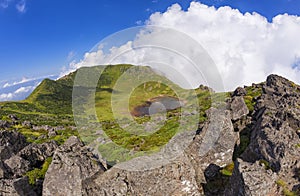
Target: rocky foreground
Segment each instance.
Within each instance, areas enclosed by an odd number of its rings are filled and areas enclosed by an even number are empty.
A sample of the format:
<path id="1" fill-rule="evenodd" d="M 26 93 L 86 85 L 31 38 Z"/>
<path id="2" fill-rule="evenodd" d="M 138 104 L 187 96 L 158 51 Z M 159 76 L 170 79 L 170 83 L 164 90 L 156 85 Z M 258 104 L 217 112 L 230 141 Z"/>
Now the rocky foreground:
<path id="1" fill-rule="evenodd" d="M 149 170 L 130 171 L 121 169 L 117 167 L 107 168 L 106 164 L 101 160 L 75 136 L 71 136 L 61 147 L 53 141 L 40 144 L 28 143 L 23 135 L 15 131 L 6 131 L 10 124 L 1 120 L 0 143 L 0 195 L 121 195 L 258 195 L 300 195 L 300 87 L 281 77 L 271 74 L 264 83 L 252 85 L 251 90 L 261 91 L 260 95 L 253 98 L 254 108 L 249 110 L 245 102 L 249 97 L 249 91 L 244 88 L 237 88 L 228 100 L 225 108 L 212 108 L 207 111 L 208 120 L 197 131 L 193 141 L 184 152 L 173 161 L 160 167 Z M 45 163 L 52 157 L 52 160 L 44 177 L 37 178 L 33 183 L 27 173 L 35 168 L 44 168 Z M 213 148 L 206 148 L 212 144 Z"/>

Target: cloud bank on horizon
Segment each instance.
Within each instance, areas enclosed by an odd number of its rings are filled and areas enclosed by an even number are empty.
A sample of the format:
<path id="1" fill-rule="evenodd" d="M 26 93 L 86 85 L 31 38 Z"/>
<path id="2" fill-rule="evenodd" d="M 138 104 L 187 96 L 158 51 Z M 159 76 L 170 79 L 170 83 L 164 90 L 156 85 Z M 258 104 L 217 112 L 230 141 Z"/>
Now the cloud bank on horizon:
<path id="1" fill-rule="evenodd" d="M 225 90 L 234 90 L 237 86 L 249 85 L 254 82 L 259 82 L 264 81 L 269 74 L 273 73 L 281 75 L 300 84 L 300 41 L 299 37 L 300 27 L 300 17 L 285 14 L 274 17 L 272 22 L 268 22 L 266 18 L 256 13 L 242 13 L 238 10 L 227 6 L 218 8 L 207 6 L 198 2 L 191 2 L 190 7 L 185 11 L 177 4 L 172 5 L 168 10 L 162 13 L 157 12 L 151 15 L 148 21 L 145 22 L 146 28 L 153 25 L 171 28 L 186 34 L 198 42 L 206 50 L 213 60 L 222 78 Z M 81 61 L 77 62 L 72 62 L 69 66 L 63 73 L 64 74 L 83 66 L 90 66 L 100 64 L 105 64 L 114 56 L 123 51 L 131 51 L 109 63 L 121 63 L 140 64 L 140 62 L 149 62 L 148 51 L 135 50 L 135 44 L 142 41 L 147 35 L 147 42 L 152 39 L 151 35 L 140 33 L 135 39 L 117 47 L 113 47 L 107 52 L 101 46 L 95 51 L 86 53 Z M 183 71 L 183 75 L 196 87 L 200 84 L 201 80 L 192 79 L 198 76 L 184 69 L 184 65 L 174 62 L 174 59 L 170 59 L 169 65 L 178 70 Z M 158 59 L 163 56 L 158 52 L 150 54 L 151 58 Z M 162 35 L 161 39 L 167 38 L 168 35 Z M 145 64 L 151 66 L 151 63 Z"/>
<path id="2" fill-rule="evenodd" d="M 25 77 L 20 80 L 11 82 L 4 81 L 0 81 L 0 101 L 20 100 L 22 100 L 26 98 L 40 83 L 44 78 L 56 79 L 58 77 L 55 75 L 49 75 L 45 76 L 31 78 L 27 78 Z"/>

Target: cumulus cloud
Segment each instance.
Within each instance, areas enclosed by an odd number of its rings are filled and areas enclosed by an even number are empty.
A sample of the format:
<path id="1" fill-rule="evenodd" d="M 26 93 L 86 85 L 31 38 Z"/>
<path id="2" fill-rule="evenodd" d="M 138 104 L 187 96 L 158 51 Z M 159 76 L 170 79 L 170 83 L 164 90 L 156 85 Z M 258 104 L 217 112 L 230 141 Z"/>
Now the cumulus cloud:
<path id="1" fill-rule="evenodd" d="M 4 93 L 0 94 L 0 101 L 7 101 L 11 100 L 20 99 L 22 97 L 26 98 L 23 96 L 27 96 L 27 93 L 33 91 L 36 86 L 24 86 L 19 88 L 13 92 L 9 93 Z"/>
<path id="2" fill-rule="evenodd" d="M 0 94 L 0 101 L 6 101 L 14 99 L 13 98 L 13 94 L 11 93 L 2 93 L 4 94 Z"/>
<path id="3" fill-rule="evenodd" d="M 300 71 L 299 67 L 300 51 L 300 41 L 299 37 L 300 27 L 300 17 L 285 14 L 274 17 L 272 22 L 268 22 L 266 18 L 256 13 L 242 13 L 238 10 L 226 6 L 218 8 L 207 6 L 198 2 L 192 2 L 186 12 L 177 4 L 172 5 L 168 10 L 162 13 L 157 12 L 151 15 L 148 21 L 146 21 L 146 28 L 151 29 L 152 25 L 171 28 L 184 33 L 192 38 L 199 43 L 207 52 L 213 60 L 222 79 L 224 84 L 225 90 L 232 90 L 244 84 L 248 85 L 254 82 L 264 81 L 269 74 L 274 73 L 284 76 L 300 84 Z M 152 43 L 163 42 L 173 36 L 166 34 L 157 36 L 157 32 L 153 31 L 150 33 L 139 32 L 135 39 L 127 42 L 120 46 L 110 48 L 107 52 L 101 44 L 96 50 L 85 54 L 83 59 L 78 62 L 73 61 L 70 65 L 70 71 L 83 66 L 98 65 L 96 64 L 129 63 L 138 64 L 143 63 L 152 66 L 168 75 L 168 70 L 171 67 L 182 74 L 195 86 L 205 82 L 199 78 L 194 70 L 190 70 L 187 66 L 187 62 L 170 54 L 167 59 L 161 50 L 145 49 L 137 49 L 136 46 L 143 42 Z M 158 61 L 163 58 L 163 63 L 169 65 L 168 69 L 164 69 L 162 65 L 158 66 Z M 174 44 L 181 45 L 186 44 L 179 39 L 173 39 Z M 196 50 L 186 48 L 185 52 L 189 52 L 191 56 Z M 201 69 L 210 69 L 208 67 L 197 65 Z M 173 77 L 176 83 L 177 77 Z M 156 63 L 150 60 L 155 59 Z M 168 77 L 172 79 L 171 74 Z"/>

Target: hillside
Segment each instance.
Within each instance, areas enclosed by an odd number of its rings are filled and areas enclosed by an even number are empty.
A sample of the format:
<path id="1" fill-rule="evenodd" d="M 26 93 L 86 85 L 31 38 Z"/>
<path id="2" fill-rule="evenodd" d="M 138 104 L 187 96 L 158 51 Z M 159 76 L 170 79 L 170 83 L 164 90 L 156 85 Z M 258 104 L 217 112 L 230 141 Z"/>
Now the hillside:
<path id="1" fill-rule="evenodd" d="M 169 139 L 175 135 L 177 131 L 180 110 L 176 110 L 177 106 L 171 111 L 167 111 L 169 116 L 166 122 L 155 135 L 145 135 L 135 136 L 137 128 L 143 126 L 148 123 L 148 125 L 154 127 L 153 123 L 148 116 L 138 116 L 134 117 L 136 123 L 130 121 L 128 116 L 124 115 L 128 109 L 124 107 L 123 98 L 127 96 L 127 92 L 130 92 L 129 103 L 129 113 L 134 113 L 135 108 L 140 107 L 144 107 L 151 100 L 158 99 L 155 97 L 176 97 L 176 93 L 184 92 L 185 100 L 192 99 L 192 95 L 195 91 L 200 102 L 199 121 L 202 122 L 206 119 L 205 111 L 211 106 L 211 97 L 209 89 L 204 87 L 194 90 L 190 90 L 182 89 L 165 78 L 155 73 L 148 67 L 144 67 L 128 65 L 114 65 L 112 66 L 99 66 L 84 68 L 78 70 L 55 81 L 47 79 L 43 80 L 39 85 L 26 100 L 17 102 L 8 102 L 0 103 L 1 107 L 0 113 L 4 121 L 7 115 L 14 114 L 22 121 L 27 121 L 36 126 L 44 126 L 46 125 L 67 127 L 67 131 L 61 135 L 57 135 L 56 138 L 45 138 L 39 139 L 44 135 L 43 131 L 30 129 L 21 125 L 14 125 L 12 129 L 17 127 L 19 131 L 24 134 L 31 141 L 39 143 L 53 139 L 64 141 L 69 134 L 75 134 L 76 131 L 71 129 L 76 125 L 73 118 L 72 103 L 80 106 L 81 118 L 85 118 L 85 122 L 92 127 L 78 130 L 82 140 L 87 144 L 92 143 L 99 135 L 95 134 L 96 129 L 104 129 L 105 135 L 113 139 L 108 141 L 99 146 L 99 151 L 107 157 L 108 161 L 112 162 L 127 160 L 145 153 L 146 152 L 155 152 L 165 145 Z M 96 99 L 87 101 L 83 104 L 76 103 L 82 96 L 72 97 L 73 86 L 83 95 L 84 99 L 94 95 Z M 140 84 L 132 91 L 125 88 L 132 86 L 137 80 L 135 77 L 143 74 L 143 78 L 149 77 L 151 80 Z M 130 130 L 123 131 L 114 115 L 120 115 L 116 118 L 122 119 L 124 125 L 131 127 Z M 96 84 L 89 84 L 92 77 L 97 77 L 99 72 L 103 72 Z M 80 84 L 74 85 L 75 79 L 77 73 L 82 73 L 80 76 Z M 100 122 L 103 127 L 99 128 L 92 126 L 96 122 Z M 112 106 L 118 108 L 118 112 L 113 112 Z M 123 149 L 119 149 L 115 144 L 120 145 Z M 133 149 L 135 149 L 134 153 L 128 153 Z M 113 95 L 115 102 L 111 103 Z M 93 116 L 94 112 L 95 107 L 96 116 Z M 128 74 L 125 78 L 120 77 Z M 123 88 L 127 90 L 117 90 Z M 222 94 L 216 96 L 222 97 Z"/>
<path id="2" fill-rule="evenodd" d="M 111 65 L 82 68 L 55 81 L 47 79 L 41 82 L 26 100 L 0 103 L 0 194 L 17 195 L 106 195 L 256 195 L 296 195 L 300 193 L 299 175 L 300 113 L 300 86 L 279 76 L 270 75 L 265 82 L 237 88 L 234 92 L 224 93 L 213 93 L 209 88 L 202 86 L 196 89 L 183 89 L 147 67 L 127 65 Z M 93 79 L 98 77 L 101 71 L 101 76 L 95 84 Z"/>

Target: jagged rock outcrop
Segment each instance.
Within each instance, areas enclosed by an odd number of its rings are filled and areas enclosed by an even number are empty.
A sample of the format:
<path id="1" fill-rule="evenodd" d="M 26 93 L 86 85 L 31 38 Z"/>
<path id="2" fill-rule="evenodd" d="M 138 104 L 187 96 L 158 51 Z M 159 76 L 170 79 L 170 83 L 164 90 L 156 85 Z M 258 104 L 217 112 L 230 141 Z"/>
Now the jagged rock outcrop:
<path id="1" fill-rule="evenodd" d="M 225 195 L 268 195 L 272 196 L 275 195 L 280 195 L 279 191 L 278 191 L 276 185 L 272 186 L 278 177 L 276 173 L 266 169 L 266 166 L 258 161 L 252 164 L 238 159 L 235 163 L 235 167 L 232 177 L 231 175 L 231 180 L 230 184 L 233 186 L 226 187 Z"/>
<path id="2" fill-rule="evenodd" d="M 226 166 L 232 162 L 232 156 L 234 149 L 234 147 L 238 139 L 238 133 L 234 131 L 231 119 L 231 112 L 227 110 L 210 108 L 207 112 L 208 119 L 199 135 L 196 135 L 194 142 L 191 145 L 188 150 L 188 153 L 196 164 L 195 165 L 196 168 L 203 171 L 212 163 L 222 167 Z"/>
<path id="3" fill-rule="evenodd" d="M 21 134 L 17 132 L 13 131 L 7 131 L 4 130 L 0 131 L 0 160 L 5 160 L 16 154 L 18 152 L 23 148 L 29 144 L 26 142 L 26 138 Z"/>
<path id="4" fill-rule="evenodd" d="M 11 126 L 11 125 L 8 121 L 4 120 L 0 120 L 0 128 L 4 129 L 12 127 Z"/>
<path id="5" fill-rule="evenodd" d="M 232 120 L 235 121 L 245 116 L 249 113 L 249 110 L 246 105 L 242 96 L 235 96 L 231 99 L 230 108 L 230 109 L 232 113 Z"/>
<path id="6" fill-rule="evenodd" d="M 234 193 L 241 195 L 273 195 L 278 194 L 283 191 L 292 191 L 300 193 L 299 184 L 299 174 L 300 162 L 299 160 L 300 150 L 299 146 L 300 140 L 298 132 L 300 128 L 300 87 L 291 82 L 286 79 L 276 75 L 270 75 L 267 80 L 262 89 L 262 95 L 258 98 L 253 117 L 253 124 L 251 131 L 250 143 L 246 150 L 236 162 L 237 167 L 235 167 L 234 174 L 231 178 L 232 187 L 228 189 L 230 194 L 239 187 L 239 191 Z"/>
<path id="7" fill-rule="evenodd" d="M 240 87 L 238 87 L 233 93 L 233 97 L 238 96 L 244 96 L 248 93 L 247 92 L 244 88 Z"/>
<path id="8" fill-rule="evenodd" d="M 208 117 L 208 121 L 204 125 L 199 135 L 196 136 L 194 141 L 188 149 L 187 152 L 193 162 L 193 166 L 196 172 L 198 185 L 202 186 L 206 184 L 211 180 L 210 176 L 214 175 L 220 177 L 219 172 L 220 169 L 232 163 L 232 157 L 236 143 L 238 142 L 238 132 L 235 132 L 232 122 L 232 113 L 228 110 L 211 108 L 207 112 Z M 215 195 L 219 194 L 223 191 L 224 187 L 215 187 L 216 192 L 203 192 L 203 194 L 208 195 Z"/>
<path id="9" fill-rule="evenodd" d="M 35 168 L 39 168 L 46 158 L 52 156 L 57 146 L 56 142 L 49 142 L 42 144 L 29 144 L 23 135 L 15 131 L 10 131 L 4 130 L 0 132 L 0 195 L 11 196 L 19 195 L 24 196 L 30 196 L 41 195 L 42 191 L 42 184 L 40 180 L 36 181 L 35 185 L 30 185 L 28 177 L 25 177 L 25 173 Z M 11 118 L 17 119 L 17 117 L 13 115 Z"/>
<path id="10" fill-rule="evenodd" d="M 52 162 L 46 174 L 43 184 L 43 195 L 59 195 L 63 196 L 72 195 L 82 195 L 82 181 L 87 178 L 91 176 L 97 172 L 102 173 L 106 170 L 94 156 L 84 145 L 77 137 L 71 136 L 66 142 L 55 151 Z"/>
<path id="11" fill-rule="evenodd" d="M 57 142 L 53 141 L 49 141 L 51 142 L 47 142 L 40 144 L 31 143 L 16 154 L 29 162 L 31 167 L 40 167 L 43 162 L 49 157 L 52 157 L 55 151 L 58 146 Z"/>
<path id="12" fill-rule="evenodd" d="M 12 179 L 0 180 L 0 195 L 7 196 L 36 196 L 41 195 L 41 190 L 40 186 L 31 186 L 28 181 L 28 177 L 23 177 L 16 179 Z"/>
<path id="13" fill-rule="evenodd" d="M 29 166 L 30 162 L 26 160 L 19 156 L 15 155 L 10 158 L 4 161 L 4 163 L 7 167 L 8 168 L 10 173 L 12 173 L 12 178 L 16 178 L 20 177 L 28 171 L 29 171 L 30 167 Z"/>

